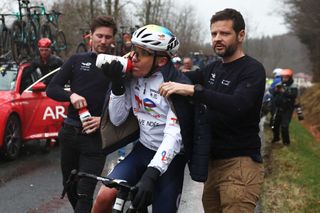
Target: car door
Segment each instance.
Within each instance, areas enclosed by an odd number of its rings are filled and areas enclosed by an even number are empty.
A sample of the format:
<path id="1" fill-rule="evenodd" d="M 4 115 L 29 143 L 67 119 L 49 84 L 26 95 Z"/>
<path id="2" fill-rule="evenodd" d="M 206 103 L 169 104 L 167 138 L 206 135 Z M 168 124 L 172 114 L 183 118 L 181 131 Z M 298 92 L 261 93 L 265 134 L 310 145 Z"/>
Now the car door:
<path id="1" fill-rule="evenodd" d="M 66 116 L 68 102 L 58 102 L 51 99 L 47 96 L 45 90 L 48 79 L 51 79 L 56 72 L 54 71 L 50 73 L 35 81 L 22 92 L 20 98 L 24 101 L 23 108 L 23 134 L 25 139 L 56 138 L 60 129 L 62 125 L 63 120 Z"/>

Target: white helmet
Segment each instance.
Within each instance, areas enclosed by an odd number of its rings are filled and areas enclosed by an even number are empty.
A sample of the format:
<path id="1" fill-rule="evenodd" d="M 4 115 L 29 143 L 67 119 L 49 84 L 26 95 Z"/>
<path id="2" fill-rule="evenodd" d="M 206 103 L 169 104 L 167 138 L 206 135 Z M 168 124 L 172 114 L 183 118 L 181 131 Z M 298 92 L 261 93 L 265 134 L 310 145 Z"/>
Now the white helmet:
<path id="1" fill-rule="evenodd" d="M 171 31 L 164 27 L 156 25 L 147 25 L 140 28 L 133 33 L 132 40 L 132 44 L 141 46 L 142 47 L 156 51 L 160 51 L 165 52 L 171 57 L 172 57 L 176 54 L 179 47 L 179 41 Z"/>
<path id="2" fill-rule="evenodd" d="M 174 64 L 179 63 L 180 63 L 181 65 L 182 61 L 180 57 L 173 57 L 171 60 Z"/>
<path id="3" fill-rule="evenodd" d="M 276 77 L 281 75 L 282 69 L 280 68 L 275 68 L 272 73 L 274 73 L 272 74 Z"/>

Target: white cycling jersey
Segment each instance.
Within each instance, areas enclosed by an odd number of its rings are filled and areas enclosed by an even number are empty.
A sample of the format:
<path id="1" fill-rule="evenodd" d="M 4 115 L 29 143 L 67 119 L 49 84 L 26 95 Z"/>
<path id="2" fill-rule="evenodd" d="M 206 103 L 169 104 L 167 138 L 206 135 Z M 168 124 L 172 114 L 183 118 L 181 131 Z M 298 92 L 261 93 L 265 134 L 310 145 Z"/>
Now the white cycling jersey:
<path id="1" fill-rule="evenodd" d="M 132 107 L 133 111 L 139 122 L 140 132 L 140 142 L 149 149 L 156 151 L 155 155 L 148 166 L 157 168 L 162 174 L 166 171 L 174 156 L 180 152 L 183 146 L 179 123 L 175 114 L 172 110 L 170 105 L 167 99 L 160 95 L 159 90 L 160 86 L 164 81 L 161 72 L 157 72 L 148 78 L 135 78 L 131 80 L 125 94 L 118 96 L 111 93 L 109 105 L 109 114 L 111 122 L 115 125 L 118 126 L 125 121 L 129 113 L 130 108 Z"/>

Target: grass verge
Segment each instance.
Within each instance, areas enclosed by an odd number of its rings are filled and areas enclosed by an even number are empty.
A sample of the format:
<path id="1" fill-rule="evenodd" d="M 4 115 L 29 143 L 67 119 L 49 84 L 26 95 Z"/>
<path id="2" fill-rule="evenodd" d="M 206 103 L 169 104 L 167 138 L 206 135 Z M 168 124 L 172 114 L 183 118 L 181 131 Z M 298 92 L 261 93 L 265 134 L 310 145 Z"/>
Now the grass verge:
<path id="1" fill-rule="evenodd" d="M 265 160 L 266 174 L 263 193 L 262 196 L 262 212 L 266 213 L 281 212 L 299 213 L 303 212 L 312 213 L 320 213 L 320 142 L 315 140 L 312 136 L 295 118 L 291 123 L 290 127 L 291 145 L 289 146 L 284 146 L 281 144 L 271 144 L 267 142 L 271 139 L 271 133 L 270 129 L 265 128 Z"/>

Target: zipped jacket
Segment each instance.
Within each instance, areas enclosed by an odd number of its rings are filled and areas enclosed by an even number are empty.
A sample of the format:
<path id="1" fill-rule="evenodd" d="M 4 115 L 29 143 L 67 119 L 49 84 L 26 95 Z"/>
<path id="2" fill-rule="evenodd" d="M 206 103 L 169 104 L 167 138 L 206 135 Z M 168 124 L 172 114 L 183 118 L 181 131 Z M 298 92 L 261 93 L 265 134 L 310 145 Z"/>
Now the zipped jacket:
<path id="1" fill-rule="evenodd" d="M 209 150 L 197 149 L 197 145 L 193 143 L 194 139 L 193 135 L 194 129 L 194 107 L 188 98 L 178 95 L 174 94 L 169 97 L 172 103 L 172 107 L 169 103 L 170 110 L 175 113 L 180 127 L 180 132 L 182 141 L 183 151 L 187 158 L 191 177 L 194 181 L 204 182 L 207 177 L 207 167 L 200 167 L 202 163 L 201 160 L 207 163 Z M 153 75 L 148 78 L 155 78 L 164 79 L 160 81 L 166 82 L 170 81 L 188 84 L 190 84 L 190 80 L 180 72 L 176 70 L 171 62 L 162 67 Z M 139 139 L 139 134 L 135 133 L 123 139 L 115 146 L 106 148 L 106 152 L 109 153 L 131 142 L 131 141 Z M 145 87 L 147 93 L 147 89 L 150 95 L 159 95 L 158 92 L 159 88 L 157 89 L 153 89 L 150 87 Z M 108 107 L 110 99 L 108 98 L 106 98 L 104 113 L 108 111 Z M 154 150 L 157 146 L 151 142 L 147 147 Z M 146 136 L 141 136 L 141 130 L 137 130 L 140 134 L 140 139 L 145 140 L 142 138 Z M 150 164 L 157 164 L 159 159 L 154 159 L 156 160 Z M 196 150 L 200 151 L 204 151 L 204 154 L 198 153 L 197 154 Z M 136 104 L 143 100 L 139 99 L 135 100 Z M 136 105 L 131 109 L 125 109 L 128 111 L 133 109 L 134 112 Z M 142 92 L 144 92 L 144 85 L 141 85 Z M 159 114 L 155 113 L 154 115 L 156 118 Z M 145 100 L 148 108 L 148 100 Z M 110 98 L 113 98 L 113 95 L 109 95 Z M 169 128 L 169 132 L 171 132 L 171 128 Z M 149 139 L 145 138 L 146 142 Z M 135 79 L 133 82 L 137 83 Z M 176 132 L 176 128 L 173 132 Z M 199 168 L 202 168 L 200 172 Z M 152 105 L 150 101 L 150 106 Z M 178 133 L 176 136 L 178 137 Z"/>

